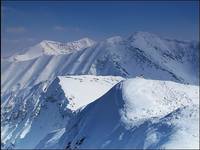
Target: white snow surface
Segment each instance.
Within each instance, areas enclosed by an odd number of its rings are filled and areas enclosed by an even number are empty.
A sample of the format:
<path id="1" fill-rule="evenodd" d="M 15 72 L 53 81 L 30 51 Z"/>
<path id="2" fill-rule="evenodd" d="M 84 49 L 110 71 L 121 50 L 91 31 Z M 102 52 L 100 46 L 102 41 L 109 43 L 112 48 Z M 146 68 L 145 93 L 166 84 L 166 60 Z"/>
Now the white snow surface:
<path id="1" fill-rule="evenodd" d="M 171 82 L 157 81 L 149 80 L 147 81 L 143 79 L 139 78 L 134 78 L 136 79 L 132 79 L 126 80 L 123 84 L 122 93 L 123 99 L 125 102 L 125 111 L 120 112 L 124 115 L 123 118 L 127 125 L 130 120 L 134 125 L 137 124 L 133 121 L 139 122 L 148 119 L 146 118 L 157 117 L 162 117 L 179 108 L 180 107 L 186 106 L 192 104 L 198 105 L 199 101 L 198 100 L 199 96 L 198 98 L 199 91 L 197 86 L 190 86 L 179 84 L 178 84 Z"/>
<path id="2" fill-rule="evenodd" d="M 68 100 L 69 101 L 69 105 L 66 107 L 73 111 L 86 105 L 94 101 L 100 97 L 109 90 L 110 90 L 110 88 L 122 80 L 124 79 L 122 77 L 112 76 L 101 76 L 85 75 L 81 75 L 79 76 L 61 76 L 57 77 L 60 79 L 59 85 L 60 84 L 65 94 L 65 96 Z"/>

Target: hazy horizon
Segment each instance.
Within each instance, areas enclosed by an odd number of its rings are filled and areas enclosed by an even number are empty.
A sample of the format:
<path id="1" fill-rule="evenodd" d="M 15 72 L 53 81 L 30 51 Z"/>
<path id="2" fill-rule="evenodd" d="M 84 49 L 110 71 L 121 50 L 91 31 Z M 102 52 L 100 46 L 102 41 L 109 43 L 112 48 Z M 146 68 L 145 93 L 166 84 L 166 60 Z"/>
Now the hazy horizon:
<path id="1" fill-rule="evenodd" d="M 165 38 L 181 40 L 199 40 L 198 29 L 199 24 L 198 1 L 186 2 L 118 2 L 45 2 L 3 2 L 2 7 L 2 27 L 1 29 L 2 33 L 1 37 L 2 41 L 2 55 L 7 56 L 18 51 L 20 51 L 24 48 L 35 44 L 43 40 L 50 40 L 64 42 L 77 40 L 86 37 L 99 41 L 114 36 L 118 36 L 127 37 L 137 31 L 143 31 L 153 33 Z"/>

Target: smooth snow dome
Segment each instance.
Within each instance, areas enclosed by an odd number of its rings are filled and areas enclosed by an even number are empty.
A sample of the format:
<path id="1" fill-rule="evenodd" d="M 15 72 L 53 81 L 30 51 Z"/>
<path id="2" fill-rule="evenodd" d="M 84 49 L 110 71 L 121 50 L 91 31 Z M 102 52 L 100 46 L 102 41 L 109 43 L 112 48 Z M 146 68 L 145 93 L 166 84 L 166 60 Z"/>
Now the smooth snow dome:
<path id="1" fill-rule="evenodd" d="M 122 93 L 123 91 L 123 98 L 126 104 L 125 107 L 126 116 L 124 116 L 124 121 L 128 121 L 126 122 L 127 124 L 130 119 L 132 124 L 136 125 L 135 121 L 138 122 L 142 121 L 148 118 L 155 117 L 162 117 L 177 109 L 182 106 L 185 106 L 193 104 L 198 105 L 198 93 L 199 95 L 198 87 L 194 86 L 187 86 L 171 82 L 147 80 L 139 78 L 134 78 L 136 79 L 130 79 L 126 80 L 123 84 Z M 180 90 L 184 90 L 188 92 L 185 92 Z"/>

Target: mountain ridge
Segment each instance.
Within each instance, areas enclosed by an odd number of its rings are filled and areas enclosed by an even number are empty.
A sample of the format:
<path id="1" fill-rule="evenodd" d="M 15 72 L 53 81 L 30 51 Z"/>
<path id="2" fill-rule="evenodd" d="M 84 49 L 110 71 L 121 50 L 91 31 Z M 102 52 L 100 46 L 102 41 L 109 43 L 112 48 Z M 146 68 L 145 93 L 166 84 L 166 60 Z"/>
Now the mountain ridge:
<path id="1" fill-rule="evenodd" d="M 105 94 L 97 100 L 87 105 L 84 109 L 79 111 L 76 116 L 72 118 L 71 122 L 65 127 L 65 131 L 61 133 L 58 131 L 47 135 L 35 148 L 73 149 L 76 148 L 80 149 L 89 148 L 135 148 L 139 149 L 158 148 L 184 148 L 198 147 L 198 133 L 195 132 L 198 128 L 198 87 L 176 83 L 169 81 L 162 81 L 148 80 L 137 77 L 139 78 L 129 79 L 121 82 L 116 85 Z M 192 137 L 194 143 L 180 143 L 180 138 L 187 142 L 188 136 Z M 191 120 L 195 124 L 191 125 L 187 125 L 187 119 Z M 50 141 L 50 139 L 55 139 L 55 141 Z M 59 138 L 56 134 L 60 134 Z M 177 132 L 174 131 L 175 128 Z"/>
<path id="2" fill-rule="evenodd" d="M 68 54 L 73 52 L 74 51 L 78 51 L 86 48 L 91 46 L 95 44 L 96 42 L 88 38 L 83 38 L 81 39 L 76 41 L 64 43 L 54 41 L 44 40 L 40 42 L 34 46 L 31 47 L 27 50 L 21 54 L 17 54 L 8 58 L 7 59 L 7 60 L 12 62 L 13 61 L 29 61 L 27 60 L 33 59 L 39 57 L 43 55 L 55 55 Z"/>

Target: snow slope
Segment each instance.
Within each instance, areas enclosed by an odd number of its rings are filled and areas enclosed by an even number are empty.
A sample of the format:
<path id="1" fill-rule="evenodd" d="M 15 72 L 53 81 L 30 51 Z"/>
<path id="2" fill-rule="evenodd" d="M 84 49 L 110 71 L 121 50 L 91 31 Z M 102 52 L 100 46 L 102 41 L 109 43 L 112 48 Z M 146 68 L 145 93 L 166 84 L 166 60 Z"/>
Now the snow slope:
<path id="1" fill-rule="evenodd" d="M 133 149 L 135 148 L 146 149 L 151 148 L 155 149 L 160 148 L 174 148 L 199 148 L 199 125 L 199 87 L 195 86 L 180 84 L 168 81 L 147 80 L 142 78 L 135 78 L 133 79 L 129 79 L 116 85 L 102 97 L 87 106 L 82 110 L 77 111 L 77 113 L 70 121 L 64 129 L 51 133 L 44 138 L 37 146 L 36 148 L 45 148 L 49 149 L 54 148 L 60 149 L 93 148 L 129 148 Z"/>
<path id="2" fill-rule="evenodd" d="M 39 141 L 50 132 L 62 128 L 66 125 L 68 121 L 73 115 L 73 111 L 82 107 L 97 99 L 105 93 L 114 85 L 124 79 L 120 77 L 105 76 L 103 77 L 99 76 L 99 77 L 88 75 L 84 75 L 82 76 L 60 76 L 53 81 L 49 86 L 47 82 L 42 82 L 30 89 L 25 89 L 21 90 L 18 94 L 8 98 L 2 105 L 1 120 L 2 125 L 1 128 L 3 132 L 1 136 L 2 142 L 6 147 L 22 149 L 23 148 L 34 148 Z"/>

